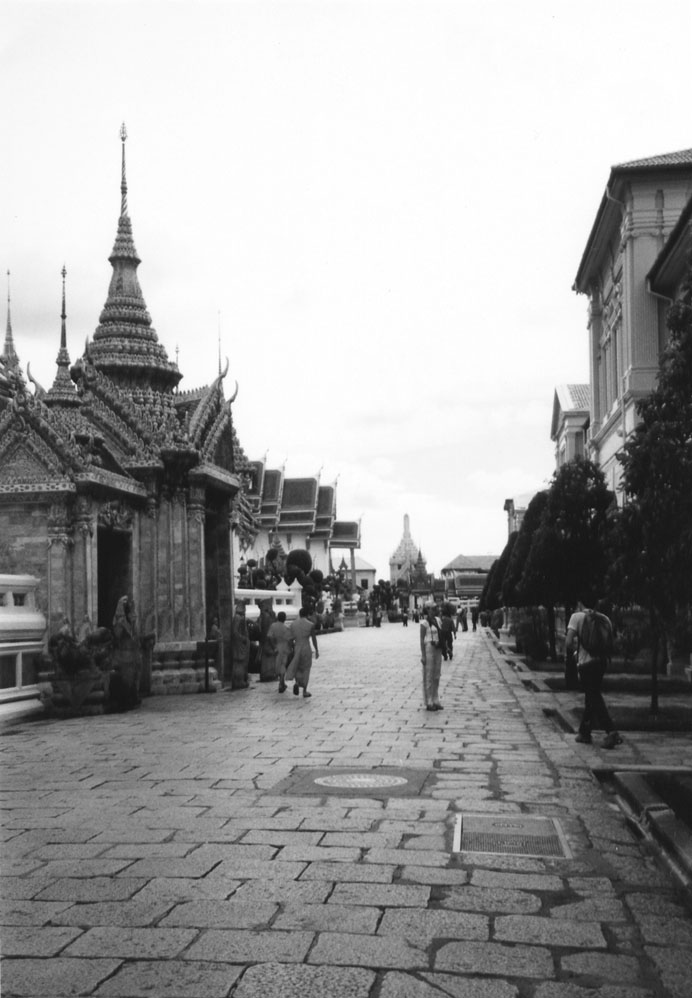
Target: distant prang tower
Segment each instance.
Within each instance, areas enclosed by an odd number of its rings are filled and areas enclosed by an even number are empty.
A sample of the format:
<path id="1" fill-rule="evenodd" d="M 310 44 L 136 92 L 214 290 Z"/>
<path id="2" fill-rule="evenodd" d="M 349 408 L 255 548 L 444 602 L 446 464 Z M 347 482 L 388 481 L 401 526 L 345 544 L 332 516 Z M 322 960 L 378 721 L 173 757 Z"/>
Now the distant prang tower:
<path id="1" fill-rule="evenodd" d="M 417 548 L 411 536 L 409 514 L 404 514 L 404 530 L 402 539 L 391 557 L 389 561 L 391 583 L 395 583 L 401 579 L 408 580 L 415 572 L 416 566 L 423 559 L 419 548 Z"/>

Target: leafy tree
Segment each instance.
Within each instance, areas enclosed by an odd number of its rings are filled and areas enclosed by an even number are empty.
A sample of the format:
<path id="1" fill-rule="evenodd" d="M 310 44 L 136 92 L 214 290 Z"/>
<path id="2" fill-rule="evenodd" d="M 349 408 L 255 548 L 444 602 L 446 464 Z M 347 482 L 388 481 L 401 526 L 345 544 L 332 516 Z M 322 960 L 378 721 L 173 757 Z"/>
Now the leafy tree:
<path id="1" fill-rule="evenodd" d="M 686 275 L 680 296 L 668 311 L 669 341 L 660 358 L 658 378 L 654 391 L 636 405 L 640 421 L 621 451 L 625 505 L 616 518 L 615 533 L 616 545 L 611 577 L 617 584 L 620 597 L 638 602 L 649 612 L 652 637 L 652 712 L 658 709 L 657 680 L 659 649 L 665 648 L 677 622 L 688 620 L 692 597 L 692 252 L 688 257 Z"/>
<path id="2" fill-rule="evenodd" d="M 547 501 L 547 491 L 543 490 L 535 495 L 529 503 L 510 557 L 502 583 L 502 601 L 504 605 L 516 607 L 526 605 L 525 598 L 519 595 L 518 589 L 524 568 L 533 540 L 534 535 L 540 524 Z"/>
<path id="3" fill-rule="evenodd" d="M 517 591 L 525 605 L 537 604 L 545 606 L 547 612 L 550 652 L 551 658 L 557 659 L 555 632 L 555 606 L 562 603 L 568 617 L 578 598 L 591 603 L 603 587 L 606 567 L 605 542 L 607 531 L 607 513 L 613 502 L 613 494 L 607 489 L 601 469 L 591 461 L 578 458 L 563 465 L 555 472 L 546 499 L 539 525 L 535 531 Z M 572 662 L 567 661 L 565 678 L 568 688 L 576 686 L 576 670 Z"/>
<path id="4" fill-rule="evenodd" d="M 514 531 L 509 535 L 506 545 L 495 564 L 495 570 L 493 574 L 492 586 L 489 591 L 489 598 L 492 605 L 487 608 L 492 609 L 497 609 L 503 606 L 503 601 L 502 596 L 504 579 L 518 536 L 518 532 Z"/>
<path id="5" fill-rule="evenodd" d="M 481 612 L 495 610 L 499 604 L 495 606 L 491 606 L 491 593 L 496 592 L 495 583 L 496 572 L 499 559 L 496 559 L 491 566 L 485 581 L 484 586 L 479 599 L 479 609 Z"/>

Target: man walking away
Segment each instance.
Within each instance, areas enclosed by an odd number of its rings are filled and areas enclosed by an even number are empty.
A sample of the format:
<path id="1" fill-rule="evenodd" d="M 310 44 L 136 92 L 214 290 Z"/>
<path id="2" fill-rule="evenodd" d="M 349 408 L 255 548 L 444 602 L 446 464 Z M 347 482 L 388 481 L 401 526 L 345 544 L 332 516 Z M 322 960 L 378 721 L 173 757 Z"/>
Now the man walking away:
<path id="1" fill-rule="evenodd" d="M 612 624 L 605 611 L 609 608 L 607 601 L 599 599 L 594 610 L 587 609 L 582 601 L 578 601 L 578 610 L 571 616 L 568 624 L 565 648 L 569 655 L 577 646 L 577 670 L 580 684 L 584 692 L 585 702 L 583 715 L 576 741 L 587 744 L 592 742 L 592 726 L 600 727 L 607 733 L 602 746 L 610 750 L 623 741 L 615 729 L 601 692 L 603 678 L 610 661 L 613 644 Z"/>

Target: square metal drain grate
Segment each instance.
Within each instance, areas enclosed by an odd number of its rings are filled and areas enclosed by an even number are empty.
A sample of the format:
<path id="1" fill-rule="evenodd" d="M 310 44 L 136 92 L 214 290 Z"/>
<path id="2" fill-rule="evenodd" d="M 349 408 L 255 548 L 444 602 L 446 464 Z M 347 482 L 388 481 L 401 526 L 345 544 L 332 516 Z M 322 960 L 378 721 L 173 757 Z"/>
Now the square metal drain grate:
<path id="1" fill-rule="evenodd" d="M 395 796 L 418 796 L 422 791 L 426 780 L 434 774 L 429 771 L 407 768 L 381 767 L 369 769 L 328 767 L 317 769 L 296 768 L 290 775 L 271 788 L 271 793 L 281 793 L 302 796 L 335 796 L 352 797 L 367 796 L 380 798 Z"/>
<path id="2" fill-rule="evenodd" d="M 554 857 L 571 858 L 571 853 L 558 819 L 544 816 L 459 814 L 457 818 L 454 839 L 454 851 L 503 855 L 519 855 L 531 857 Z"/>

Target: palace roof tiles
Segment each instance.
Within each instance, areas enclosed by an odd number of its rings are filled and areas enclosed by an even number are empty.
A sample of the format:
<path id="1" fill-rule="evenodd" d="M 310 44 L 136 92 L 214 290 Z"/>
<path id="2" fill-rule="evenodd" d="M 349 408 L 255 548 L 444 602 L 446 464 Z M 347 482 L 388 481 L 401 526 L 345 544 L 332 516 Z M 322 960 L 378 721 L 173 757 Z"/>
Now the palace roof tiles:
<path id="1" fill-rule="evenodd" d="M 442 569 L 442 573 L 456 571 L 485 572 L 489 571 L 498 556 L 496 555 L 481 555 L 467 556 L 459 555 Z"/>

